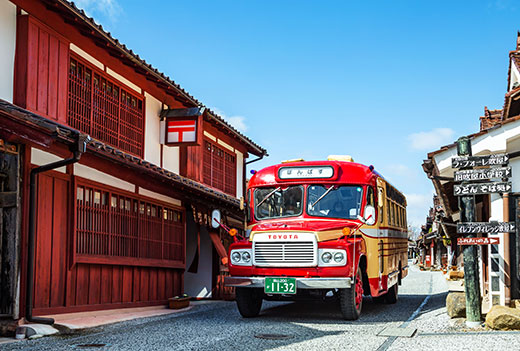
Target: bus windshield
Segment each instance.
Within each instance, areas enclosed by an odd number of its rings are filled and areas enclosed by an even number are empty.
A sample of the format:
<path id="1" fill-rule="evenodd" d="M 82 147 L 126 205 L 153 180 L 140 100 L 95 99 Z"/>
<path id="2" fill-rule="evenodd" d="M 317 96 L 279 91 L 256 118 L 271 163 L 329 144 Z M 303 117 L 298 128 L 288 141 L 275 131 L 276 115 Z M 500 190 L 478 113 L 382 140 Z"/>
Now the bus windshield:
<path id="1" fill-rule="evenodd" d="M 321 185 L 312 185 L 308 187 L 307 194 L 307 214 L 311 216 L 336 218 L 349 219 L 357 219 L 357 216 L 360 215 L 363 196 L 363 188 L 360 186 L 335 186 L 333 185 L 328 187 Z"/>
<path id="2" fill-rule="evenodd" d="M 259 188 L 255 189 L 254 194 L 255 215 L 257 219 L 264 219 L 281 217 L 296 216 L 300 215 L 302 213 L 303 205 L 303 186 L 290 186 L 284 189 L 280 187 Z"/>

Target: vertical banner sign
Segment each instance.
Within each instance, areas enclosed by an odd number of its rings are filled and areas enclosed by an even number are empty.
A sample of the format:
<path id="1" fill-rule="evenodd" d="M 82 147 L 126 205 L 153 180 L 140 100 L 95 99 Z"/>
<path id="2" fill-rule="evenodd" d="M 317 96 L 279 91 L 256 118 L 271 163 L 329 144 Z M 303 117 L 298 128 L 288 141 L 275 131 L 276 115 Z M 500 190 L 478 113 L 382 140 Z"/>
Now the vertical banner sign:
<path id="1" fill-rule="evenodd" d="M 166 127 L 165 144 L 172 146 L 180 146 L 197 145 L 197 139 L 198 117 L 170 117 L 165 119 Z"/>

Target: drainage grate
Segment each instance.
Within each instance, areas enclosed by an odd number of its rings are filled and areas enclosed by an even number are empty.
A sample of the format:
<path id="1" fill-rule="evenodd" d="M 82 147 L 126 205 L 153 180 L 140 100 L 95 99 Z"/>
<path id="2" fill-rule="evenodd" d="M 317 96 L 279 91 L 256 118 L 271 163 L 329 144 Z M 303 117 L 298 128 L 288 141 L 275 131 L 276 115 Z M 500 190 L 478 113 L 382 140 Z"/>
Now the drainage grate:
<path id="1" fill-rule="evenodd" d="M 257 338 L 271 340 L 280 340 L 289 339 L 293 337 L 294 336 L 282 334 L 258 334 L 253 337 Z"/>
<path id="2" fill-rule="evenodd" d="M 106 346 L 106 344 L 100 343 L 91 343 L 87 344 L 80 344 L 75 346 L 75 347 L 80 348 L 86 349 L 87 348 L 101 348 L 105 346 Z"/>

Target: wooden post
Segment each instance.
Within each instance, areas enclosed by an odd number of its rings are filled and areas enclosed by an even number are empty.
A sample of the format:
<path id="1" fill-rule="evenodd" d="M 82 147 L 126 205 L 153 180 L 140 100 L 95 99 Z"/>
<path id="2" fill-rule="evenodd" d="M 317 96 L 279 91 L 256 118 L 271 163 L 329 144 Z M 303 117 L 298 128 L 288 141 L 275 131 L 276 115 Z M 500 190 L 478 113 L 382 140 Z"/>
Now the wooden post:
<path id="1" fill-rule="evenodd" d="M 509 307 L 511 300 L 511 274 L 510 253 L 509 232 L 505 232 L 503 237 L 504 255 L 504 267 L 505 289 L 505 305 Z M 503 222 L 509 222 L 509 193 L 503 193 Z"/>
<path id="2" fill-rule="evenodd" d="M 468 245 L 463 247 L 464 272 L 466 304 L 466 325 L 469 327 L 478 327 L 481 323 L 481 312 L 480 291 L 478 271 L 477 248 L 475 245 Z M 459 196 L 460 222 L 475 222 L 476 218 L 475 213 L 475 199 L 473 195 L 468 196 Z M 460 156 L 471 156 L 471 140 L 467 137 L 460 137 L 457 142 L 457 154 Z M 475 234 L 468 233 L 465 237 L 469 238 L 476 237 Z"/>

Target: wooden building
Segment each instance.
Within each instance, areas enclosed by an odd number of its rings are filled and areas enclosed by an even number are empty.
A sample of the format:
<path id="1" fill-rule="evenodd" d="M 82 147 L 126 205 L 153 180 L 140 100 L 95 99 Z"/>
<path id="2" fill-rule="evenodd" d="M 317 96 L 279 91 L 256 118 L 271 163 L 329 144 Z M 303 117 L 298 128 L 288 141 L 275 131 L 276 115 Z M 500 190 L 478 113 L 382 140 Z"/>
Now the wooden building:
<path id="1" fill-rule="evenodd" d="M 484 114 L 480 119 L 480 130 L 469 136 L 473 155 L 480 156 L 505 153 L 509 154 L 509 165 L 512 169 L 511 192 L 475 196 L 475 209 L 476 221 L 481 222 L 495 221 L 516 222 L 516 233 L 498 233 L 482 234 L 482 236 L 500 240 L 498 244 L 485 245 L 478 248 L 479 258 L 480 286 L 484 310 L 490 309 L 492 305 L 509 305 L 512 300 L 520 298 L 520 107 L 520 33 L 518 34 L 516 50 L 509 52 L 509 66 L 504 105 L 502 109 L 492 110 L 484 107 Z M 428 154 L 428 159 L 423 162 L 423 169 L 432 181 L 446 215 L 443 221 L 449 224 L 444 231 L 449 234 L 453 245 L 459 235 L 452 224 L 461 221 L 457 198 L 454 194 L 454 171 L 451 160 L 457 155 L 457 145 L 453 143 Z M 462 263 L 459 258 L 458 263 Z"/>
<path id="2" fill-rule="evenodd" d="M 70 2 L 63 0 L 0 0 L 0 266 L 0 315 L 18 319 L 28 312 L 37 315 L 166 303 L 167 298 L 186 292 L 199 297 L 215 297 L 219 289 L 219 276 L 225 272 L 225 252 L 219 232 L 210 228 L 208 219 L 212 209 L 219 209 L 227 225 L 242 229 L 244 216 L 239 204 L 245 188 L 245 161 L 253 154 L 257 159 L 266 155 L 266 151 L 234 128 L 104 30 Z M 34 257 L 31 253 L 31 218 L 34 218 Z M 34 200 L 30 197 L 31 173 L 34 177 Z M 30 262 L 34 262 L 33 279 L 28 279 L 31 275 Z M 47 170 L 49 163 L 59 167 Z"/>

